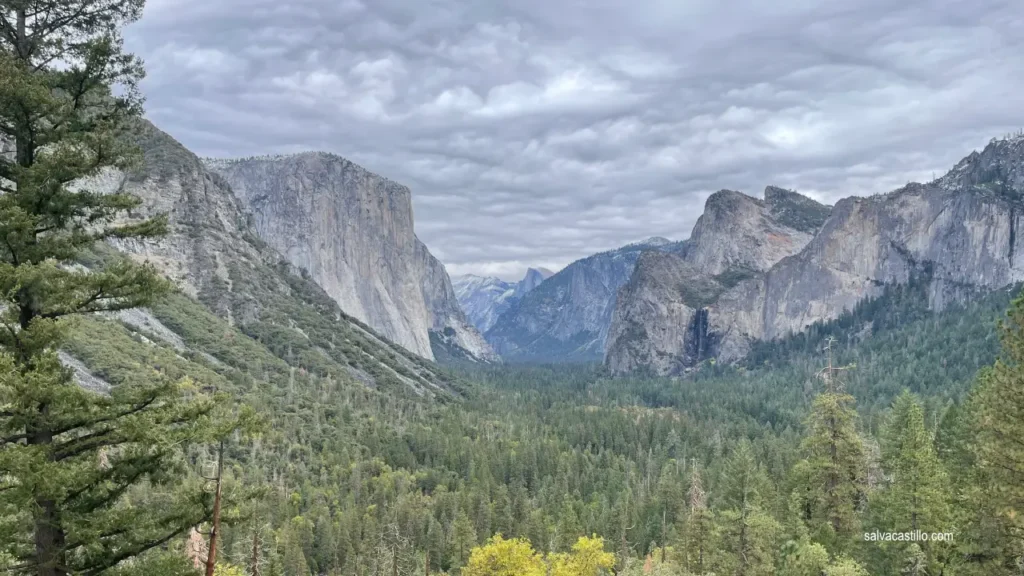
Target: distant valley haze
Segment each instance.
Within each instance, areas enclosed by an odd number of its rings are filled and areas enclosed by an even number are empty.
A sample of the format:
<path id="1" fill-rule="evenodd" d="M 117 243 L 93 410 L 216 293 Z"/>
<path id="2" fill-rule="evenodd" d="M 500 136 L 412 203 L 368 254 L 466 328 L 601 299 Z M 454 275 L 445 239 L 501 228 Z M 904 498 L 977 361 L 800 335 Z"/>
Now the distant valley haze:
<path id="1" fill-rule="evenodd" d="M 680 241 L 688 236 L 710 193 L 728 188 L 759 198 L 767 184 L 792 189 L 827 205 L 847 196 L 883 193 L 913 181 L 928 182 L 993 137 L 1021 129 L 1020 95 L 1024 90 L 1024 16 L 1019 0 L 851 0 L 846 2 L 609 0 L 432 1 L 394 0 L 148 0 L 144 17 L 126 31 L 126 48 L 145 58 L 147 117 L 202 157 L 237 157 L 316 150 L 330 151 L 411 189 L 417 235 L 453 276 L 471 274 L 518 282 L 530 267 L 557 270 L 581 258 L 656 235 Z"/>

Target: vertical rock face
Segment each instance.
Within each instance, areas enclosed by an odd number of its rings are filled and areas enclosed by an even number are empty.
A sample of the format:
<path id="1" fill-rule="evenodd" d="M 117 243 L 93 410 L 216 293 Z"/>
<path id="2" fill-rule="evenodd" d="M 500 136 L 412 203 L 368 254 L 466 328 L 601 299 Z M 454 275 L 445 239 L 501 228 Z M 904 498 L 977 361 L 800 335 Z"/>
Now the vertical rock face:
<path id="1" fill-rule="evenodd" d="M 257 236 L 252 219 L 223 178 L 205 168 L 201 160 L 165 133 L 143 120 L 131 136 L 140 146 L 145 157 L 141 167 L 129 173 L 112 170 L 74 185 L 97 193 L 126 192 L 140 197 L 143 203 L 130 217 L 134 219 L 159 214 L 168 214 L 169 234 L 158 239 L 112 241 L 114 246 L 134 258 L 149 261 L 185 291 L 216 314 L 266 346 L 301 362 L 304 354 L 310 355 L 312 365 L 334 366 L 334 376 L 375 386 L 385 383 L 406 384 L 419 395 L 432 395 L 444 391 L 448 377 L 422 358 L 383 338 L 344 312 L 318 285 L 299 276 L 280 254 Z M 177 347 L 189 344 L 139 310 L 120 314 L 121 322 L 137 325 Z"/>
<path id="2" fill-rule="evenodd" d="M 461 307 L 473 325 L 482 333 L 490 329 L 501 315 L 520 299 L 553 274 L 549 270 L 530 268 L 522 280 L 512 283 L 493 277 L 482 277 L 474 275 L 465 275 L 453 278 L 452 283 Z"/>
<path id="3" fill-rule="evenodd" d="M 253 268 L 266 263 L 270 256 L 251 241 L 256 240 L 243 209 L 223 180 L 205 169 L 197 157 L 179 143 L 144 120 L 133 135 L 145 154 L 142 169 L 129 173 L 109 170 L 78 185 L 100 193 L 123 191 L 140 197 L 144 204 L 132 215 L 140 218 L 167 213 L 171 233 L 157 241 L 145 240 L 114 240 L 116 247 L 140 259 L 148 260 L 192 297 L 198 298 L 215 312 L 233 322 L 242 322 L 257 316 L 259 303 L 232 305 L 233 296 L 245 297 L 232 292 L 234 279 L 228 268 L 238 265 Z"/>
<path id="4" fill-rule="evenodd" d="M 650 252 L 642 254 L 629 281 L 619 292 L 609 331 L 605 359 L 611 371 L 620 373 L 645 370 L 661 374 L 679 373 L 710 357 L 721 354 L 723 346 L 735 346 L 719 324 L 718 317 L 708 309 L 732 288 L 749 284 L 782 259 L 800 251 L 811 241 L 814 228 L 824 220 L 828 208 L 796 193 L 772 187 L 766 190 L 764 202 L 735 191 L 722 190 L 709 197 L 690 237 L 678 254 Z"/>
<path id="5" fill-rule="evenodd" d="M 439 347 L 445 349 L 441 351 L 446 357 L 485 362 L 492 362 L 500 360 L 477 329 L 470 324 L 459 303 L 446 270 L 442 263 L 434 257 L 423 243 L 417 240 L 416 260 L 424 302 L 430 317 L 429 333 L 433 349 Z"/>
<path id="6" fill-rule="evenodd" d="M 523 279 L 516 283 L 513 288 L 515 297 L 521 298 L 541 284 L 545 280 L 555 274 L 549 270 L 542 268 L 529 268 L 526 273 Z"/>
<path id="7" fill-rule="evenodd" d="M 452 331 L 454 340 L 467 344 L 470 355 L 489 360 L 494 355 L 478 333 L 469 325 L 456 303 L 446 271 L 414 234 L 410 191 L 406 187 L 372 173 L 340 157 L 324 153 L 305 153 L 296 155 L 232 160 L 206 160 L 207 166 L 226 180 L 247 210 L 253 214 L 258 236 L 285 256 L 291 264 L 305 270 L 349 314 L 366 323 L 392 341 L 425 358 L 433 358 L 430 335 L 431 330 Z"/>
<path id="8" fill-rule="evenodd" d="M 788 207 L 798 204 L 791 199 L 799 198 L 814 205 L 815 214 L 822 207 L 813 201 L 791 192 L 769 187 L 765 202 L 734 191 L 724 190 L 714 193 L 707 199 L 704 212 L 695 225 L 682 257 L 711 277 L 732 270 L 764 271 L 782 258 L 801 250 L 813 237 L 809 231 L 786 225 L 775 216 L 779 213 L 787 214 L 798 209 Z"/>
<path id="9" fill-rule="evenodd" d="M 775 223 L 804 233 L 821 221 L 812 239 L 790 256 L 783 255 L 764 271 L 732 283 L 722 282 L 724 290 L 705 306 L 708 315 L 706 340 L 715 344 L 714 355 L 726 361 L 743 357 L 753 339 L 772 339 L 803 330 L 813 322 L 835 318 L 864 298 L 880 295 L 886 284 L 905 283 L 920 273 L 930 278 L 929 305 L 935 310 L 982 290 L 990 290 L 1024 280 L 1024 263 L 1016 242 L 1024 205 L 1024 136 L 993 141 L 981 152 L 972 153 L 943 177 L 928 184 L 911 184 L 888 194 L 840 200 L 823 221 L 819 209 L 790 198 L 774 209 L 770 196 L 786 196 L 769 187 L 765 203 Z M 642 368 L 661 373 L 677 372 L 691 362 L 690 339 L 675 328 L 670 324 L 689 321 L 690 312 L 668 313 L 681 288 L 695 284 L 701 273 L 682 268 L 679 263 L 652 265 L 643 271 L 638 264 L 636 277 L 620 297 L 613 330 L 623 338 L 610 340 L 606 360 L 610 368 L 621 373 Z M 715 258 L 737 259 L 729 248 L 715 248 L 709 265 L 714 269 Z M 746 235 L 724 233 L 719 242 Z M 684 258 L 701 253 L 698 249 L 690 246 Z M 731 213 L 748 214 L 742 208 Z M 796 245 L 803 240 L 793 236 Z"/>
<path id="10" fill-rule="evenodd" d="M 640 254 L 648 250 L 667 250 L 677 246 L 662 238 L 654 239 L 588 257 L 573 263 L 546 280 L 503 313 L 485 336 L 494 349 L 503 356 L 518 360 L 548 361 L 601 359 L 618 289 L 627 282 Z"/>

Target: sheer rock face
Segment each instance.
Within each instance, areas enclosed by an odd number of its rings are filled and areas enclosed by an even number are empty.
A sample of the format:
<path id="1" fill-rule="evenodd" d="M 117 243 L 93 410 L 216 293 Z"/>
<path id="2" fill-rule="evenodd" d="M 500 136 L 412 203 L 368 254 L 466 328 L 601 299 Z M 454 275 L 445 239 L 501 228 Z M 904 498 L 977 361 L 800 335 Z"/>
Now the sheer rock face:
<path id="1" fill-rule="evenodd" d="M 655 238 L 618 249 L 598 254 L 576 261 L 547 279 L 504 312 L 485 335 L 488 341 L 499 354 L 511 359 L 536 361 L 599 360 L 602 356 L 618 289 L 627 282 L 639 256 L 643 251 L 676 249 L 678 245 L 661 238 Z"/>
<path id="2" fill-rule="evenodd" d="M 936 310 L 979 291 L 997 288 L 1024 280 L 1024 259 L 1017 244 L 1024 204 L 1024 137 L 993 141 L 981 152 L 972 153 L 943 177 L 928 184 L 910 184 L 891 193 L 864 198 L 849 198 L 839 201 L 809 242 L 791 255 L 782 257 L 767 269 L 728 286 L 709 303 L 701 302 L 707 312 L 707 321 L 693 322 L 694 311 L 676 311 L 679 290 L 694 283 L 702 275 L 675 262 L 648 265 L 645 271 L 638 265 L 636 276 L 620 296 L 612 331 L 624 337 L 609 341 L 606 360 L 611 369 L 620 373 L 644 368 L 662 374 L 679 373 L 700 360 L 687 355 L 695 335 L 711 346 L 710 355 L 726 361 L 742 358 L 752 340 L 777 338 L 802 330 L 816 321 L 833 319 L 863 299 L 881 294 L 885 284 L 906 282 L 919 273 L 930 276 L 929 305 Z M 787 217 L 790 226 L 812 221 L 775 211 L 773 217 L 781 225 Z M 731 257 L 730 246 L 710 251 L 721 258 Z M 746 235 L 742 232 L 735 235 L 723 232 L 719 242 Z M 688 323 L 691 330 L 670 327 L 672 323 Z"/>
<path id="3" fill-rule="evenodd" d="M 140 121 L 132 135 L 145 155 L 141 167 L 129 173 L 109 169 L 96 177 L 75 183 L 76 187 L 98 193 L 125 192 L 139 196 L 144 203 L 129 216 L 131 220 L 163 213 L 169 217 L 169 234 L 153 240 L 115 240 L 110 243 L 136 260 L 149 262 L 209 310 L 271 347 L 275 337 L 310 345 L 305 351 L 318 351 L 350 372 L 332 376 L 377 386 L 384 382 L 407 385 L 419 396 L 429 397 L 457 392 L 449 388 L 450 378 L 430 363 L 394 343 L 382 339 L 364 324 L 346 314 L 319 286 L 298 276 L 297 268 L 288 264 L 282 255 L 257 236 L 253 220 L 224 179 L 205 168 L 201 160 L 176 141 L 146 121 Z M 177 335 L 142 309 L 119 313 L 121 323 L 142 328 L 146 333 L 162 339 L 175 348 L 192 346 L 179 331 Z M 326 328 L 303 315 L 334 321 Z M 88 384 L 88 375 L 76 370 L 79 381 Z M 323 328 L 324 333 L 310 339 L 309 332 Z M 74 358 L 67 357 L 67 363 L 73 366 Z M 206 351 L 192 350 L 202 356 Z"/>
<path id="4" fill-rule="evenodd" d="M 828 208 L 794 192 L 769 187 L 763 201 L 734 191 L 722 190 L 709 197 L 691 235 L 678 254 L 651 252 L 642 254 L 628 283 L 620 290 L 611 320 L 605 358 L 610 370 L 620 373 L 643 370 L 661 374 L 679 373 L 710 357 L 732 352 L 737 343 L 731 339 L 718 314 L 712 313 L 715 303 L 732 289 L 753 281 L 781 260 L 802 250 L 812 239 L 812 233 L 828 213 Z"/>
<path id="5" fill-rule="evenodd" d="M 776 219 L 775 214 L 787 198 L 774 191 L 766 194 L 766 200 L 762 201 L 738 192 L 724 190 L 714 193 L 707 199 L 704 212 L 697 222 L 690 237 L 683 258 L 706 275 L 715 276 L 733 269 L 742 269 L 758 271 L 766 270 L 781 259 L 802 249 L 813 238 L 809 232 L 788 226 Z M 788 193 L 808 201 L 812 201 L 794 193 Z"/>
<path id="6" fill-rule="evenodd" d="M 235 160 L 207 160 L 207 166 L 225 179 L 254 219 L 254 225 L 261 239 L 283 254 L 292 265 L 304 270 L 349 314 L 371 326 L 382 335 L 421 356 L 432 359 L 430 332 L 448 329 L 454 342 L 482 361 L 494 359 L 493 352 L 460 311 L 446 271 L 414 234 L 410 189 L 372 173 L 340 157 L 324 153 L 305 153 L 296 155 Z"/>
<path id="7" fill-rule="evenodd" d="M 230 269 L 236 267 L 254 268 L 259 265 L 272 264 L 273 256 L 252 242 L 255 238 L 242 207 L 222 179 L 206 170 L 198 158 L 178 142 L 146 121 L 141 121 L 133 135 L 144 153 L 144 162 L 138 170 L 128 173 L 110 169 L 95 177 L 76 183 L 77 187 L 103 193 L 122 191 L 136 195 L 143 200 L 142 206 L 134 211 L 131 217 L 148 217 L 160 214 L 168 215 L 170 233 L 158 240 L 111 240 L 114 246 L 138 259 L 150 262 L 189 295 L 200 300 L 216 313 L 231 323 L 258 317 L 259 303 L 250 298 L 248 304 L 239 305 L 236 300 L 248 298 L 243 294 L 233 293 L 233 279 Z"/>

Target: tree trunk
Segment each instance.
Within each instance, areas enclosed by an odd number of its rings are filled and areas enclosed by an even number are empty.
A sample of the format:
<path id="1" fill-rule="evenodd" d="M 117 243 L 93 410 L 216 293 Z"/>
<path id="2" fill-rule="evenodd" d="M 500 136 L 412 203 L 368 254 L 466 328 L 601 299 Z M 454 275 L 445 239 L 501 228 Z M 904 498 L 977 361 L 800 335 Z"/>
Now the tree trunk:
<path id="1" fill-rule="evenodd" d="M 26 70 L 30 68 L 29 57 L 29 46 L 27 30 L 27 18 L 25 8 L 19 8 L 16 14 L 15 37 L 16 60 L 20 62 Z M 32 144 L 31 129 L 29 125 L 15 125 L 15 134 L 16 162 L 23 167 L 30 167 L 34 161 L 34 148 Z"/>
<path id="2" fill-rule="evenodd" d="M 34 524 L 35 558 L 38 576 L 63 576 L 67 573 L 64 550 L 65 544 L 65 534 L 61 526 L 59 512 L 55 501 L 48 498 L 36 498 L 37 509 L 35 513 Z M 29 430 L 28 445 L 51 445 L 54 437 L 49 429 L 42 430 Z M 41 418 L 45 418 L 49 409 L 44 405 L 39 408 Z"/>
<path id="3" fill-rule="evenodd" d="M 259 529 L 257 525 L 253 532 L 253 536 L 251 556 L 251 576 L 260 576 L 260 550 Z"/>
<path id="4" fill-rule="evenodd" d="M 215 571 L 217 539 L 219 531 L 222 487 L 222 473 L 224 441 L 221 440 L 218 450 L 218 457 L 216 483 L 216 488 L 213 513 L 211 535 L 210 533 L 209 550 L 206 565 L 205 576 L 213 576 Z"/>

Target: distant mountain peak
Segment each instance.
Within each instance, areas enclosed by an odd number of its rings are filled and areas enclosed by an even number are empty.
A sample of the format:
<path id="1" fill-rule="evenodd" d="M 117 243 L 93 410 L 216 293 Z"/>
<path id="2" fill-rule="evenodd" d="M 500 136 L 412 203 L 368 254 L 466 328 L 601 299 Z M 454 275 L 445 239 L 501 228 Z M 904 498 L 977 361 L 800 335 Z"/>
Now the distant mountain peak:
<path id="1" fill-rule="evenodd" d="M 651 236 L 651 237 L 635 242 L 626 245 L 624 248 L 641 247 L 647 247 L 656 248 L 665 246 L 673 243 L 674 242 L 664 237 L 656 236 Z"/>

